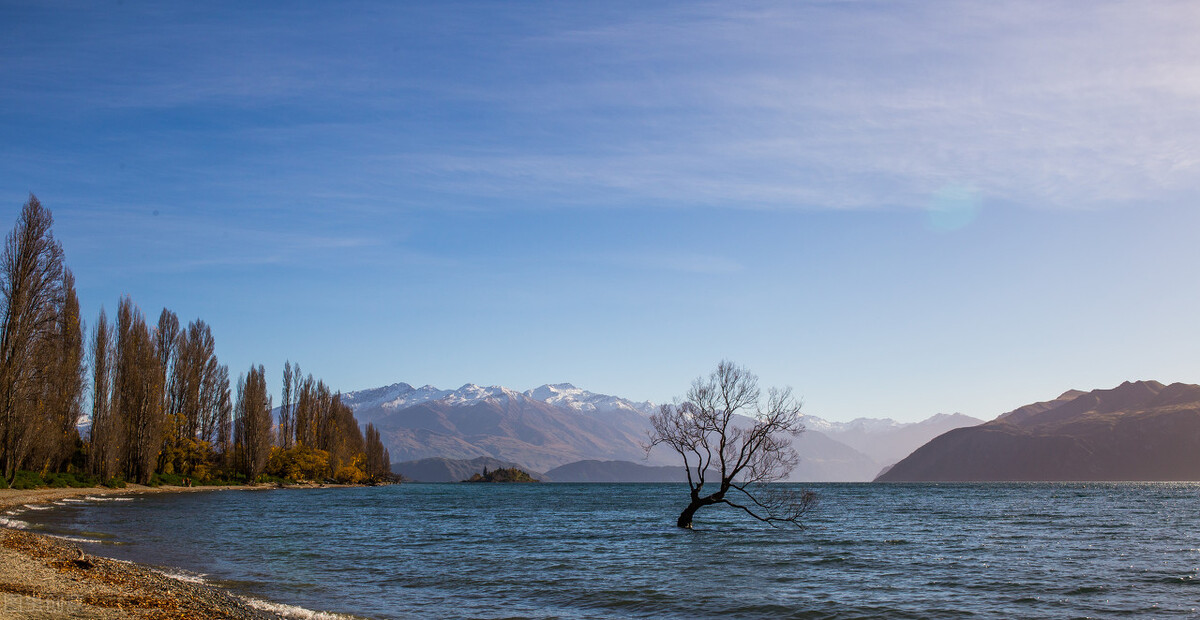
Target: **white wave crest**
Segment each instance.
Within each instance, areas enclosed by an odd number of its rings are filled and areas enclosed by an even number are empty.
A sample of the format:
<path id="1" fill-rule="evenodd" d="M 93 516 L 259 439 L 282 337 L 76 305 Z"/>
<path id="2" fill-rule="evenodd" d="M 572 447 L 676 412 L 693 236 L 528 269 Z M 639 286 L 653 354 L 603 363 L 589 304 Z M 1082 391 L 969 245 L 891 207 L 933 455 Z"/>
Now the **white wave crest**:
<path id="1" fill-rule="evenodd" d="M 296 606 L 265 601 L 248 597 L 241 597 L 250 607 L 298 620 L 355 620 L 356 616 L 329 612 L 315 611 Z"/>
<path id="2" fill-rule="evenodd" d="M 5 527 L 13 529 L 22 529 L 20 530 L 28 529 L 29 524 L 23 521 L 3 516 L 0 516 L 0 527 Z"/>
<path id="3" fill-rule="evenodd" d="M 23 508 L 37 511 L 50 510 L 51 506 L 40 505 L 34 504 L 25 504 Z"/>
<path id="4" fill-rule="evenodd" d="M 73 542 L 98 544 L 103 542 L 102 540 L 67 535 L 55 534 L 45 534 L 48 536 L 59 539 Z"/>
<path id="5" fill-rule="evenodd" d="M 110 501 L 132 501 L 133 498 L 127 497 L 117 497 L 95 496 L 89 495 L 84 497 L 84 500 L 99 502 Z"/>
<path id="6" fill-rule="evenodd" d="M 180 572 L 174 572 L 162 570 L 155 571 L 166 577 L 187 583 L 200 584 L 205 584 L 206 582 L 203 575 Z"/>

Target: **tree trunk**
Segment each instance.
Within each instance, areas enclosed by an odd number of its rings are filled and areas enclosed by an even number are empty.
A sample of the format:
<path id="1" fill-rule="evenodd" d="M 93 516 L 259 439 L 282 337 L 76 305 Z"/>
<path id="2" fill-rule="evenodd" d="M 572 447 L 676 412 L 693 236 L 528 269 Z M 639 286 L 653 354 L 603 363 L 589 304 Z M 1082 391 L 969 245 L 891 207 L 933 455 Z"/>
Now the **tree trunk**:
<path id="1" fill-rule="evenodd" d="M 702 501 L 698 500 L 693 500 L 686 509 L 682 512 L 677 521 L 677 526 L 681 528 L 692 529 L 694 523 L 692 523 L 694 514 L 702 507 L 707 504 Z"/>

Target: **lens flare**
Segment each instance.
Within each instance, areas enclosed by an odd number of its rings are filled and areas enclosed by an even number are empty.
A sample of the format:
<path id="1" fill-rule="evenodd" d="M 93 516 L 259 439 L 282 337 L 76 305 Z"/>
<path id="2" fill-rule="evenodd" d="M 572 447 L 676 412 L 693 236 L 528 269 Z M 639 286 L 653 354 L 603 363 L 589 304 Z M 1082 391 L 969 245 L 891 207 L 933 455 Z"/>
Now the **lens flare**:
<path id="1" fill-rule="evenodd" d="M 952 231 L 959 230 L 967 226 L 977 218 L 981 208 L 981 202 L 978 191 L 968 185 L 956 184 L 951 184 L 942 187 L 932 196 L 926 211 L 928 224 L 933 229 L 939 231 Z"/>

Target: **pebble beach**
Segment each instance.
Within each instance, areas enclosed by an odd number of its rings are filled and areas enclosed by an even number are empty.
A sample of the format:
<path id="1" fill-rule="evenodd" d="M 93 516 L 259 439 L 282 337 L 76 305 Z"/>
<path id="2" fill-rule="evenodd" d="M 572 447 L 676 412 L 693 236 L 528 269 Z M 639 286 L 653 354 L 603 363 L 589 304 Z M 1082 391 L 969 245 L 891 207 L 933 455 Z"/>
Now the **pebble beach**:
<path id="1" fill-rule="evenodd" d="M 13 527 L 17 522 L 5 517 L 0 532 L 0 619 L 41 620 L 76 618 L 112 620 L 130 618 L 197 620 L 224 618 L 236 620 L 265 620 L 285 617 L 253 606 L 221 588 L 176 579 L 148 567 L 87 554 L 74 542 Z M 84 496 L 129 495 L 151 493 L 243 490 L 251 487 L 161 487 L 155 488 L 132 485 L 124 489 L 91 488 L 79 489 L 0 490 L 0 514 L 6 517 L 14 509 Z"/>

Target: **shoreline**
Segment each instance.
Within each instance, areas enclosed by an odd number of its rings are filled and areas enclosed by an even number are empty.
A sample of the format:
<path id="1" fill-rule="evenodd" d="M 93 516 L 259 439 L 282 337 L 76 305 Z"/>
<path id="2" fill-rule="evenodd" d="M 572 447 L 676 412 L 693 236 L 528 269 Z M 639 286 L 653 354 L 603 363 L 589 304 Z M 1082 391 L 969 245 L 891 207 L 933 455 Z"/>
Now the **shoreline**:
<path id="1" fill-rule="evenodd" d="M 14 513 L 26 507 L 88 497 L 117 497 L 149 494 L 227 491 L 261 491 L 285 488 L 321 488 L 301 486 L 289 487 L 265 486 L 153 487 L 130 485 L 119 489 L 103 487 L 21 490 L 0 489 L 0 620 L 88 618 L 103 620 L 130 618 L 201 620 L 224 618 L 239 620 L 278 620 L 298 615 L 310 618 L 350 618 L 339 614 L 296 609 L 297 614 L 282 613 L 293 608 L 281 603 L 251 600 L 214 585 L 182 580 L 149 566 L 87 554 L 80 546 L 66 538 L 36 532 L 20 527 Z"/>

